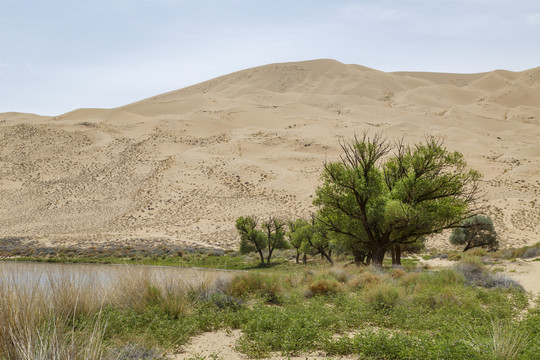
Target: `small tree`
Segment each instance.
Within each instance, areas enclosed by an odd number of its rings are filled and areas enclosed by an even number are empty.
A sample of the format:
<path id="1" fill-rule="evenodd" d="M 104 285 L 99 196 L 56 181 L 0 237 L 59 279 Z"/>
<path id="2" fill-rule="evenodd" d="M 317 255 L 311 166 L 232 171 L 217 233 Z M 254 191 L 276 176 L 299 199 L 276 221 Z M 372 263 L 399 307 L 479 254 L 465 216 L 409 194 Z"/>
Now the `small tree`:
<path id="1" fill-rule="evenodd" d="M 267 245 L 267 241 L 263 232 L 257 229 L 258 221 L 257 217 L 251 216 L 244 217 L 239 217 L 236 222 L 236 227 L 239 233 L 241 238 L 240 247 L 240 253 L 245 254 L 252 252 L 256 252 L 260 255 L 261 265 L 265 265 L 263 251 L 265 250 Z"/>
<path id="2" fill-rule="evenodd" d="M 496 250 L 499 244 L 497 239 L 497 235 L 491 217 L 478 215 L 467 219 L 462 222 L 460 227 L 454 229 L 450 237 L 450 242 L 455 245 L 465 245 L 464 252 L 472 248 L 479 247 L 487 247 L 491 250 Z"/>
<path id="3" fill-rule="evenodd" d="M 304 241 L 303 231 L 299 231 L 302 227 L 309 226 L 309 224 L 305 219 L 299 218 L 294 221 L 288 221 L 287 226 L 290 229 L 287 233 L 287 237 L 291 246 L 296 250 L 296 262 L 298 265 L 300 255 L 302 252 L 302 245 Z M 306 261 L 306 254 L 304 251 L 304 264 Z"/>
<path id="4" fill-rule="evenodd" d="M 322 258 L 328 260 L 332 266 L 334 263 L 332 257 L 332 253 L 330 237 L 330 233 L 325 224 L 319 221 L 315 218 L 313 218 L 311 223 L 299 229 L 299 236 L 303 237 L 302 249 L 305 253 L 320 254 Z"/>
<path id="5" fill-rule="evenodd" d="M 285 238 L 285 222 L 279 219 L 274 217 L 270 217 L 269 219 L 263 222 L 261 226 L 262 230 L 265 235 L 267 248 L 267 264 L 270 264 L 271 259 L 274 249 L 287 249 L 289 245 Z"/>

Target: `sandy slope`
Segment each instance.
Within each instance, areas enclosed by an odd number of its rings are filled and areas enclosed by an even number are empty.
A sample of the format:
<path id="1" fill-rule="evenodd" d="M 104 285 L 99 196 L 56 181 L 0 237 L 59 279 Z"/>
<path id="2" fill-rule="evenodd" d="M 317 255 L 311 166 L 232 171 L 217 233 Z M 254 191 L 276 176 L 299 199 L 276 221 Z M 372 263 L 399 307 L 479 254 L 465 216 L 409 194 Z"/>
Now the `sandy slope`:
<path id="1" fill-rule="evenodd" d="M 308 216 L 312 210 L 311 202 L 324 159 L 333 160 L 339 154 L 338 139 L 368 130 L 372 133 L 379 131 L 390 137 L 404 137 L 407 142 L 418 142 L 427 134 L 445 136 L 447 147 L 463 152 L 472 166 L 485 174 L 484 188 L 490 215 L 495 219 L 503 246 L 530 244 L 540 240 L 540 82 L 540 68 L 522 72 L 495 71 L 481 74 L 386 73 L 355 65 L 344 65 L 331 59 L 295 63 L 274 64 L 242 71 L 115 109 L 81 109 L 55 117 L 13 113 L 0 114 L 0 226 L 3 236 L 27 236 L 58 244 L 148 239 L 193 245 L 200 244 L 225 248 L 237 246 L 234 219 L 245 214 L 293 216 Z M 440 239 L 433 243 L 444 248 L 445 242 Z"/>

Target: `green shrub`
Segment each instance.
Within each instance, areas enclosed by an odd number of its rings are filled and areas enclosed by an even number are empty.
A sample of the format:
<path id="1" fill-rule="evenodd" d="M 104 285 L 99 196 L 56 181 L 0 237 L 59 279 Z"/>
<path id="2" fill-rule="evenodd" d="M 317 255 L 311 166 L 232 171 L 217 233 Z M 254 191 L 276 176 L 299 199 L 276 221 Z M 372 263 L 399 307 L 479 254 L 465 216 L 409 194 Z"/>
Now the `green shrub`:
<path id="1" fill-rule="evenodd" d="M 364 295 L 366 300 L 376 309 L 388 309 L 392 308 L 399 303 L 400 299 L 402 295 L 400 289 L 394 285 L 390 283 L 386 282 L 383 282 L 367 287 L 366 287 Z"/>

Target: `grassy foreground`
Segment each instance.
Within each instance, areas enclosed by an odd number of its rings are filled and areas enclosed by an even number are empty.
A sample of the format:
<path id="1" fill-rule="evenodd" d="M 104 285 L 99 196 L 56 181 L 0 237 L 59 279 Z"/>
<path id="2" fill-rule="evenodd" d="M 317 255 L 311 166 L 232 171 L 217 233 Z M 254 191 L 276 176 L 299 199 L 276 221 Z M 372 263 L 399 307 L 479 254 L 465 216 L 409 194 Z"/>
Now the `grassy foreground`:
<path id="1" fill-rule="evenodd" d="M 189 278 L 152 277 L 142 272 L 126 272 L 105 283 L 100 281 L 80 282 L 72 278 L 43 277 L 36 281 L 15 281 L 8 273 L 0 275 L 0 359 L 161 359 L 188 342 L 195 334 L 220 329 L 240 329 L 243 334 L 236 346 L 237 350 L 252 358 L 260 358 L 276 352 L 284 356 L 322 351 L 330 358 L 351 354 L 363 359 L 540 359 L 540 299 L 533 299 L 511 280 L 488 272 L 478 257 L 465 257 L 453 268 L 431 271 L 410 266 L 407 270 L 396 268 L 358 268 L 354 266 L 298 265 L 278 265 L 269 272 L 263 270 L 232 274 L 206 272 Z"/>

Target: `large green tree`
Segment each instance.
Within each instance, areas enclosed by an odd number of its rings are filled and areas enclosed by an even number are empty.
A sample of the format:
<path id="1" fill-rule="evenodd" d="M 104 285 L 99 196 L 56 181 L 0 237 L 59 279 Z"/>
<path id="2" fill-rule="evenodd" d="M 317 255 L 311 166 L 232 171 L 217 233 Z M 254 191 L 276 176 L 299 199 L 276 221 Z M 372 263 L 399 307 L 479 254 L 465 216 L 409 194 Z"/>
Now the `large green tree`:
<path id="1" fill-rule="evenodd" d="M 420 237 L 458 226 L 461 221 L 473 215 L 476 206 L 478 191 L 478 185 L 481 175 L 476 171 L 468 169 L 462 153 L 448 151 L 443 146 L 442 140 L 430 137 L 424 142 L 411 146 L 405 145 L 403 141 L 390 142 L 379 134 L 370 138 L 365 132 L 364 137 L 341 142 L 342 154 L 339 161 L 326 163 L 322 176 L 322 185 L 317 189 L 314 204 L 319 206 L 318 219 L 326 225 L 328 229 L 346 239 L 349 247 L 356 259 L 355 251 L 361 254 L 361 250 L 370 252 L 375 265 L 382 265 L 385 253 L 392 248 L 417 241 Z"/>

